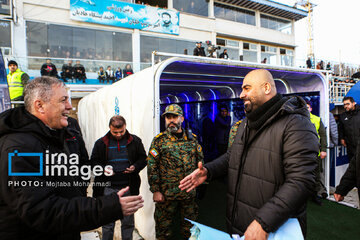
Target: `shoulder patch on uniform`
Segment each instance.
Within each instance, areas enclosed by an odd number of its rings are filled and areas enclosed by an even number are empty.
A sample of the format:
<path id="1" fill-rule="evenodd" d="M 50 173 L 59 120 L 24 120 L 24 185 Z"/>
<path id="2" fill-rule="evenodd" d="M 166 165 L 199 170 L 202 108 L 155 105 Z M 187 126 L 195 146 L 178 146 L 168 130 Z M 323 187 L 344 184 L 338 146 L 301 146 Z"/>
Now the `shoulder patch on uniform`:
<path id="1" fill-rule="evenodd" d="M 157 150 L 153 148 L 153 149 L 150 150 L 150 154 L 155 158 L 160 154 L 156 151 Z"/>
<path id="2" fill-rule="evenodd" d="M 157 138 L 161 136 L 162 134 L 163 136 L 163 132 L 160 133 L 154 137 Z"/>
<path id="3" fill-rule="evenodd" d="M 197 149 L 198 152 L 201 152 L 202 150 L 202 148 L 200 144 L 198 144 Z"/>

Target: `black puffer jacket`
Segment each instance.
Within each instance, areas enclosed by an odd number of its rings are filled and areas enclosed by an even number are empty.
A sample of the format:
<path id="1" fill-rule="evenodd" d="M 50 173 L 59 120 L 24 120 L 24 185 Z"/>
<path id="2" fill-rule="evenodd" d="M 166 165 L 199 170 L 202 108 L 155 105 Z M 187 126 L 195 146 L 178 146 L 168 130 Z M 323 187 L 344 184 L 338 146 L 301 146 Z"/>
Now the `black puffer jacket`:
<path id="1" fill-rule="evenodd" d="M 49 154 L 58 153 L 64 153 L 68 156 L 72 153 L 81 154 L 79 145 L 81 140 L 78 135 L 72 135 L 66 128 L 59 131 L 54 131 L 47 127 L 37 118 L 26 111 L 22 106 L 18 108 L 11 109 L 0 114 L 0 227 L 1 239 L 34 239 L 39 240 L 44 239 L 80 239 L 80 231 L 94 229 L 107 223 L 112 222 L 122 217 L 122 211 L 118 196 L 114 194 L 97 199 L 82 197 L 81 188 L 73 185 L 67 186 L 59 186 L 47 185 L 51 183 L 73 182 L 79 179 L 77 177 L 67 176 L 49 176 L 45 175 L 46 150 Z M 15 149 L 20 153 L 43 153 L 43 176 L 9 176 L 8 166 L 10 153 L 14 153 Z M 40 172 L 40 157 L 23 156 L 19 155 L 11 158 L 11 172 L 16 173 L 33 172 Z M 15 185 L 17 182 L 21 186 Z"/>
<path id="2" fill-rule="evenodd" d="M 335 194 L 336 193 L 346 197 L 347 193 L 355 187 L 359 188 L 358 189 L 358 195 L 360 200 L 360 190 L 359 192 L 360 186 L 360 140 L 359 138 L 356 150 L 355 157 L 352 161 L 349 162 L 349 165 L 346 171 L 342 177 L 339 184 L 336 188 Z"/>
<path id="3" fill-rule="evenodd" d="M 314 125 L 310 122 L 309 113 L 303 100 L 297 97 L 293 97 L 284 101 L 280 108 L 271 116 L 245 141 L 248 125 L 248 119 L 243 120 L 239 127 L 233 144 L 226 154 L 205 166 L 208 170 L 210 179 L 228 173 L 227 208 L 227 223 L 229 233 L 234 233 L 242 235 L 253 220 L 257 220 L 265 231 L 273 232 L 285 222 L 289 217 L 298 217 L 305 235 L 305 206 L 308 196 L 314 189 L 316 161 L 319 149 L 318 137 Z"/>
<path id="4" fill-rule="evenodd" d="M 358 141 L 360 138 L 360 106 L 356 104 L 355 107 L 355 111 L 345 112 L 340 115 L 339 124 L 339 138 L 341 139 L 345 139 L 347 146 L 353 155 L 354 154 L 355 154 L 356 149 L 356 145 Z"/>

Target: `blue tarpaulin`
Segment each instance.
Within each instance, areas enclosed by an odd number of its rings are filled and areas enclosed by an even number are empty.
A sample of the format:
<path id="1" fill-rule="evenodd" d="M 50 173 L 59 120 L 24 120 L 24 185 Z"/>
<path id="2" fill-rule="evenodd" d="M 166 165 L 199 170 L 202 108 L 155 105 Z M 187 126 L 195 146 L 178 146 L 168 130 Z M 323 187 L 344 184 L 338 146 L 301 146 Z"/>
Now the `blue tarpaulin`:
<path id="1" fill-rule="evenodd" d="M 9 93 L 7 81 L 7 75 L 5 65 L 1 51 L 0 52 L 0 113 L 10 108 L 11 106 L 10 98 Z"/>
<path id="2" fill-rule="evenodd" d="M 230 239 L 237 240 L 242 240 L 246 237 L 239 237 L 233 236 L 233 238 L 230 237 L 229 234 L 212 228 L 201 224 L 194 221 L 189 220 L 194 226 L 192 229 L 192 236 L 189 240 L 232 240 Z M 275 232 L 269 234 L 268 240 L 304 240 L 302 233 L 299 222 L 296 218 L 291 218 L 286 222 Z"/>
<path id="3" fill-rule="evenodd" d="M 357 101 L 357 104 L 360 104 L 360 81 L 352 87 L 349 91 L 346 96 L 349 97 L 353 97 L 356 103 Z"/>

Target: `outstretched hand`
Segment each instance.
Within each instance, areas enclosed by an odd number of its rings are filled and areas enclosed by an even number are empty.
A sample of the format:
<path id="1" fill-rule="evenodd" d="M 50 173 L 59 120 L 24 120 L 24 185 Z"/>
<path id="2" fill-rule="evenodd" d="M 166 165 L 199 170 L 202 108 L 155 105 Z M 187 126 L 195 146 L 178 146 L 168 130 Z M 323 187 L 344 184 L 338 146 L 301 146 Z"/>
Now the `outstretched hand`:
<path id="1" fill-rule="evenodd" d="M 187 176 L 182 180 L 181 179 L 179 187 L 182 191 L 186 190 L 186 192 L 189 192 L 194 189 L 198 186 L 202 184 L 207 178 L 207 169 L 204 167 L 203 166 L 202 162 L 199 162 L 198 164 L 198 168 L 189 175 Z"/>
<path id="2" fill-rule="evenodd" d="M 341 194 L 334 193 L 334 197 L 337 202 L 340 202 L 344 200 L 344 196 L 340 195 Z"/>
<path id="3" fill-rule="evenodd" d="M 133 214 L 139 209 L 142 207 L 143 207 L 143 203 L 144 201 L 140 195 L 134 196 L 123 196 L 129 189 L 129 187 L 127 187 L 122 189 L 117 193 L 122 209 L 123 215 L 125 216 L 129 216 Z"/>

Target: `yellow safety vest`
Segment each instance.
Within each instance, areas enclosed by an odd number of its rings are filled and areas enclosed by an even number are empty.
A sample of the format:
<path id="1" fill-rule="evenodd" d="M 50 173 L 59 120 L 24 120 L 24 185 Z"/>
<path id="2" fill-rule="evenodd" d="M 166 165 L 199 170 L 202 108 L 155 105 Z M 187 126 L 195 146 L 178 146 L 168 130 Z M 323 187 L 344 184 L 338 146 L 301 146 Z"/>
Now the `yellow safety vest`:
<path id="1" fill-rule="evenodd" d="M 315 125 L 316 130 L 318 134 L 319 142 L 320 140 L 320 138 L 319 131 L 321 118 L 317 116 L 310 113 L 310 118 L 311 122 Z M 319 154 L 320 156 L 320 152 L 319 150 Z"/>
<path id="2" fill-rule="evenodd" d="M 318 133 L 319 138 L 320 138 L 319 131 L 320 125 L 320 121 L 321 121 L 320 117 L 317 116 L 310 113 L 310 118 L 311 122 L 315 125 L 317 133 Z"/>
<path id="3" fill-rule="evenodd" d="M 7 76 L 7 80 L 9 88 L 10 99 L 12 100 L 18 97 L 23 96 L 23 89 L 24 87 L 21 80 L 21 77 L 24 72 L 23 72 L 19 69 L 18 69 L 13 73 L 10 72 Z"/>

